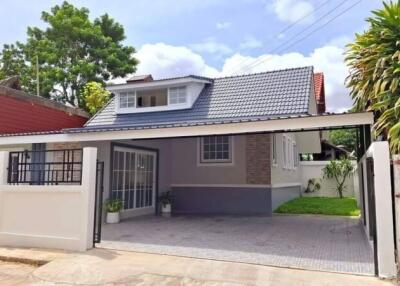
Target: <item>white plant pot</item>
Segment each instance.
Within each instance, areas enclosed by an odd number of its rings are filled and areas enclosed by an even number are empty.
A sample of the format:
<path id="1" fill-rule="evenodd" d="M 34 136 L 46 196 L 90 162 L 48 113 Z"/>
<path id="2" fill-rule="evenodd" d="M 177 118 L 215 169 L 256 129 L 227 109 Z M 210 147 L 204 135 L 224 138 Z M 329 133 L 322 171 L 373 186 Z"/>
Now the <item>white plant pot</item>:
<path id="1" fill-rule="evenodd" d="M 107 212 L 106 221 L 106 223 L 112 224 L 113 223 L 119 223 L 120 221 L 120 216 L 119 212 Z"/>
<path id="2" fill-rule="evenodd" d="M 165 204 L 167 205 L 162 204 L 162 214 L 166 214 L 167 215 L 171 214 L 171 204 Z"/>

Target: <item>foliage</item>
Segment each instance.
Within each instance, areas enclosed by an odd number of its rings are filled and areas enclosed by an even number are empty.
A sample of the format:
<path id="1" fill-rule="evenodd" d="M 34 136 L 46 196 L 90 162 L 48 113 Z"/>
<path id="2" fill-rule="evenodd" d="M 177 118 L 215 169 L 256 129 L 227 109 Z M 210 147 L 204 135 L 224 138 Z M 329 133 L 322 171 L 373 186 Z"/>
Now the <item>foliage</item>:
<path id="1" fill-rule="evenodd" d="M 110 199 L 106 201 L 105 204 L 106 211 L 112 213 L 120 212 L 122 210 L 123 206 L 123 201 L 120 199 Z"/>
<path id="2" fill-rule="evenodd" d="M 318 179 L 314 178 L 308 180 L 307 189 L 306 187 L 305 193 L 312 193 L 320 190 L 321 188 L 321 186 Z"/>
<path id="3" fill-rule="evenodd" d="M 171 204 L 172 200 L 171 195 L 171 191 L 167 191 L 163 193 L 159 196 L 159 199 L 158 197 L 160 203 L 165 207 L 166 205 Z"/>
<path id="4" fill-rule="evenodd" d="M 282 205 L 274 211 L 277 213 L 302 214 L 317 214 L 330 215 L 353 216 L 360 216 L 360 211 L 357 207 L 357 203 L 356 199 L 351 197 L 347 197 L 342 199 L 337 198 L 319 197 L 301 197 L 290 201 Z"/>
<path id="5" fill-rule="evenodd" d="M 313 161 L 313 154 L 310 154 L 306 153 L 308 154 L 301 154 L 301 161 Z"/>
<path id="6" fill-rule="evenodd" d="M 325 179 L 334 179 L 336 182 L 336 191 L 337 191 L 340 198 L 343 198 L 343 192 L 344 192 L 346 188 L 345 181 L 350 175 L 353 170 L 353 166 L 350 160 L 346 158 L 343 158 L 339 160 L 333 160 L 328 163 L 323 169 L 322 171 Z"/>
<path id="7" fill-rule="evenodd" d="M 56 5 L 48 12 L 42 12 L 42 19 L 47 25 L 47 29 L 41 29 L 37 27 L 28 27 L 26 43 L 17 43 L 13 45 L 5 45 L 0 55 L 0 67 L 2 76 L 21 75 L 22 85 L 25 90 L 31 93 L 36 93 L 36 62 L 39 62 L 40 94 L 45 97 L 51 97 L 65 103 L 85 108 L 86 104 L 82 94 L 84 85 L 91 81 L 103 83 L 108 80 L 117 77 L 122 77 L 135 71 L 138 61 L 131 55 L 136 51 L 130 46 L 124 46 L 122 42 L 125 38 L 123 27 L 106 14 L 91 21 L 89 14 L 89 10 L 85 8 L 77 8 L 67 2 L 64 2 L 60 5 Z"/>
<path id="8" fill-rule="evenodd" d="M 86 108 L 92 116 L 93 115 L 99 110 L 109 101 L 110 97 L 110 92 L 103 87 L 101 83 L 97 82 L 89 82 L 84 86 L 82 95 L 86 105 Z"/>
<path id="9" fill-rule="evenodd" d="M 376 135 L 382 135 L 389 140 L 392 152 L 396 152 L 400 151 L 400 42 L 400 0 L 397 0 L 393 2 L 383 3 L 384 7 L 380 10 L 372 11 L 373 16 L 367 19 L 369 26 L 367 30 L 361 34 L 356 34 L 355 42 L 349 45 L 346 54 L 346 62 L 350 69 L 350 74 L 347 80 L 347 84 L 351 91 L 351 95 L 354 101 L 353 109 L 356 111 L 362 111 L 366 110 L 373 111 L 377 121 L 374 127 Z"/>
<path id="10" fill-rule="evenodd" d="M 339 129 L 337 130 L 333 130 L 329 132 L 329 138 L 330 142 L 337 146 L 344 146 L 347 150 L 351 152 L 356 150 L 357 142 L 357 130 L 355 129 Z"/>

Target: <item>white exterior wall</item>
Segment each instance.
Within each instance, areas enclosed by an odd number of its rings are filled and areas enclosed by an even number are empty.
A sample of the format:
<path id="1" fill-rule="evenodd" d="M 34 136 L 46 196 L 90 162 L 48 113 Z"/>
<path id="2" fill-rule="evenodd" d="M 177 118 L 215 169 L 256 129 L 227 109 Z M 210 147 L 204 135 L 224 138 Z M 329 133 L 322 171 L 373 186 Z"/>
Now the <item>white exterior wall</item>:
<path id="1" fill-rule="evenodd" d="M 285 168 L 283 162 L 283 143 L 282 141 L 284 136 L 288 136 L 291 140 L 291 142 L 295 142 L 299 151 L 301 148 L 301 143 L 298 142 L 298 138 L 297 134 L 293 133 L 283 133 L 281 134 L 275 134 L 276 138 L 276 163 L 271 165 L 271 191 L 272 207 L 273 211 L 282 204 L 288 201 L 298 197 L 301 195 L 301 169 L 299 166 L 292 169 Z M 271 154 L 274 152 L 271 148 Z M 271 146 L 272 149 L 272 143 Z M 272 163 L 272 157 L 271 160 Z"/>
<path id="2" fill-rule="evenodd" d="M 370 232 L 369 226 L 370 222 L 373 218 L 369 216 L 370 212 L 369 208 L 371 203 L 368 199 L 368 193 L 374 190 L 375 204 L 376 238 L 378 273 L 379 277 L 388 278 L 392 278 L 396 276 L 397 272 L 395 260 L 393 216 L 390 163 L 389 145 L 387 141 L 373 142 L 359 163 L 358 167 L 363 166 L 364 179 L 363 183 L 365 206 L 365 217 L 366 225 L 365 230 L 368 237 Z M 367 169 L 367 164 L 366 160 L 369 156 L 373 158 L 373 188 L 368 184 Z"/>
<path id="3" fill-rule="evenodd" d="M 321 197 L 319 196 L 328 197 L 338 197 L 338 194 L 336 190 L 336 181 L 333 179 L 324 179 L 322 169 L 331 161 L 302 161 L 300 164 L 302 171 L 302 188 L 303 192 L 307 188 L 308 180 L 314 178 L 318 179 L 321 185 L 321 189 L 313 193 L 303 193 L 304 196 L 314 196 Z M 346 189 L 344 193 L 345 197 L 355 197 L 354 188 L 354 183 L 353 172 L 351 176 L 346 179 L 345 183 Z M 353 162 L 354 167 L 355 166 L 356 162 Z"/>
<path id="4" fill-rule="evenodd" d="M 293 133 L 286 133 L 282 134 L 276 134 L 276 140 L 277 144 L 276 148 L 277 158 L 276 164 L 272 164 L 271 173 L 271 179 L 272 187 L 277 187 L 298 185 L 299 187 L 301 184 L 301 172 L 300 168 L 288 169 L 284 168 L 283 163 L 283 145 L 282 141 L 284 136 L 289 136 L 293 143 L 294 140 L 297 144 L 297 136 Z M 272 155 L 272 149 L 271 152 Z"/>
<path id="5" fill-rule="evenodd" d="M 93 148 L 85 148 L 83 152 L 83 169 L 81 185 L 7 185 L 6 181 L 8 161 L 8 152 L 0 151 L 0 245 L 15 247 L 33 247 L 52 248 L 79 251 L 84 251 L 92 247 L 93 237 L 94 206 L 97 150 Z"/>
<path id="6" fill-rule="evenodd" d="M 374 178 L 375 200 L 376 223 L 377 243 L 377 253 L 379 276 L 391 278 L 395 277 L 397 272 L 395 258 L 393 219 L 393 213 L 391 187 L 390 159 L 389 146 L 388 141 L 386 141 L 372 143 L 367 152 L 367 156 L 373 158 L 374 162 Z"/>

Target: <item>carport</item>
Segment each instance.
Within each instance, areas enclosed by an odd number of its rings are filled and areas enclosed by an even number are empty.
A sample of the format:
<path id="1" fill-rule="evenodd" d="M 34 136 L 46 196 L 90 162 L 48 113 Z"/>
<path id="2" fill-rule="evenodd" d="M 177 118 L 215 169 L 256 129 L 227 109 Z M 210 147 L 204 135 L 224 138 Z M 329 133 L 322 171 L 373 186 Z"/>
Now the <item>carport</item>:
<path id="1" fill-rule="evenodd" d="M 279 266 L 357 273 L 374 274 L 384 277 L 392 277 L 395 273 L 393 220 L 392 199 L 390 181 L 390 161 L 387 142 L 371 142 L 370 130 L 373 123 L 373 113 L 351 113 L 268 118 L 264 120 L 243 120 L 213 121 L 196 124 L 185 123 L 171 124 L 162 127 L 126 128 L 100 127 L 65 130 L 60 134 L 25 135 L 17 137 L 13 136 L 0 138 L 0 145 L 30 143 L 53 142 L 100 142 L 108 140 L 137 140 L 192 137 L 211 135 L 230 135 L 318 131 L 342 128 L 358 128 L 359 140 L 358 152 L 359 170 L 363 170 L 360 178 L 360 187 L 362 195 L 362 211 L 361 224 L 356 220 L 335 218 L 330 221 L 325 218 L 298 216 L 247 217 L 212 217 L 198 218 L 194 217 L 168 218 L 153 217 L 134 219 L 115 226 L 107 225 L 102 227 L 101 215 L 101 182 L 98 183 L 95 211 L 94 232 L 95 241 L 99 243 L 101 236 L 105 247 L 118 248 L 111 240 L 118 241 L 129 250 L 156 252 L 200 257 L 206 253 L 203 258 L 235 260 L 245 262 L 267 264 Z M 149 232 L 143 231 L 142 235 L 134 227 L 141 224 L 144 229 L 150 225 Z M 188 254 L 187 249 L 199 254 Z M 159 245 L 165 246 L 161 251 Z M 244 243 L 249 238 L 249 244 Z"/>

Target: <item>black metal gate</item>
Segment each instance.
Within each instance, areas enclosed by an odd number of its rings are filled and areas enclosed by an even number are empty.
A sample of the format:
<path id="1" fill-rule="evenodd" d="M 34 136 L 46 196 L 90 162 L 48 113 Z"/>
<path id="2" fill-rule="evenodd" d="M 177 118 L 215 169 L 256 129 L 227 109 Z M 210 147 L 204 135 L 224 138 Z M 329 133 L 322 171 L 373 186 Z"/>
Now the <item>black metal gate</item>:
<path id="1" fill-rule="evenodd" d="M 95 198 L 94 219 L 94 226 L 93 241 L 93 245 L 96 243 L 100 243 L 101 239 L 102 214 L 103 196 L 104 186 L 103 182 L 104 176 L 104 162 L 97 162 L 96 175 L 96 191 Z"/>
<path id="2" fill-rule="evenodd" d="M 366 159 L 366 170 L 368 194 L 368 213 L 369 221 L 368 225 L 370 238 L 373 240 L 375 269 L 375 274 L 378 275 L 377 243 L 376 219 L 375 200 L 374 174 L 374 160 L 370 157 Z"/>

